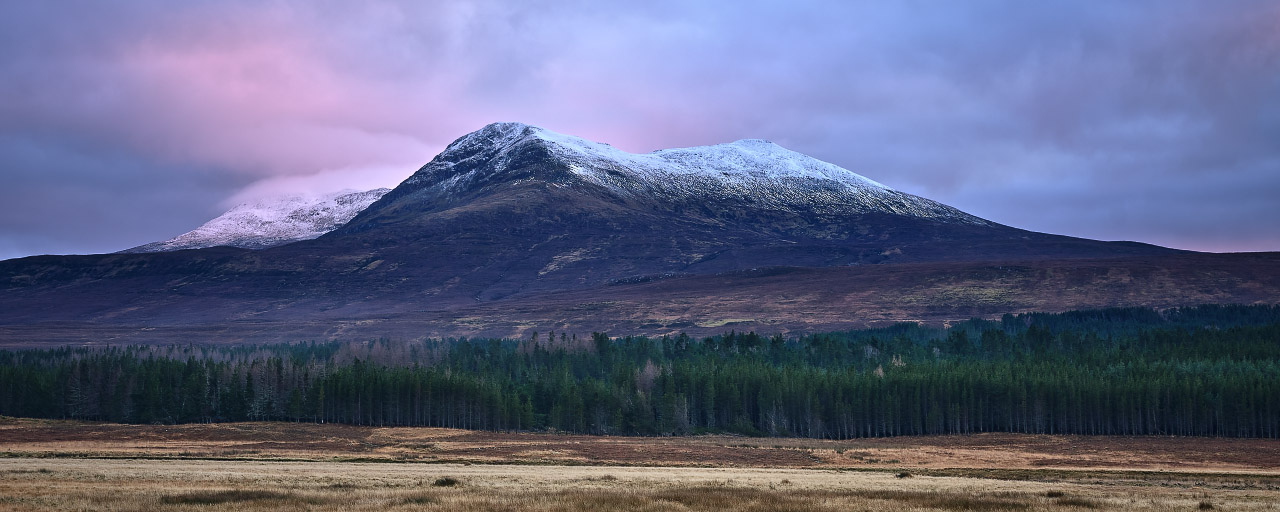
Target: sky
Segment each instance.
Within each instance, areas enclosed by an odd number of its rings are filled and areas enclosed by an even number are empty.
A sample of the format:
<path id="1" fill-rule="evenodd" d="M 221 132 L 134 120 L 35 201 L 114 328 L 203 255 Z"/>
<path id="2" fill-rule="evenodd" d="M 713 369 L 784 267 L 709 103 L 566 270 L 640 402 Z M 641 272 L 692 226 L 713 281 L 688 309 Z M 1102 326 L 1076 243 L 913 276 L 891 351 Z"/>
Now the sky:
<path id="1" fill-rule="evenodd" d="M 326 1 L 163 1 L 19 0 L 0 3 L 0 259 L 30 255 L 110 252 L 179 235 L 243 201 L 278 195 L 395 186 L 455 139 L 494 121 L 518 121 L 640 152 L 762 137 L 896 188 L 939 201 L 991 220 L 1025 229 L 1107 240 L 1133 240 L 1202 251 L 1280 251 L 1280 1 L 904 1 L 756 2 Z"/>

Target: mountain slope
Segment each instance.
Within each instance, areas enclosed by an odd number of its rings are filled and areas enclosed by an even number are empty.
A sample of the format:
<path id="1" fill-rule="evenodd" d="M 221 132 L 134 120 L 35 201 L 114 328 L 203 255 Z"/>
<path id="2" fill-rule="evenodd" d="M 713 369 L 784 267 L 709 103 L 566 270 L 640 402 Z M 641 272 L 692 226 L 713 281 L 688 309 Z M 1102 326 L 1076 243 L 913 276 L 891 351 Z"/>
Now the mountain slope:
<path id="1" fill-rule="evenodd" d="M 344 224 L 391 189 L 380 188 L 361 192 L 343 191 L 317 196 L 288 196 L 238 205 L 195 229 L 171 239 L 135 247 L 121 252 L 156 252 L 224 246 L 252 249 L 262 249 L 301 240 L 313 239 Z"/>
<path id="2" fill-rule="evenodd" d="M 592 330 L 625 329 L 653 333 L 720 329 L 801 330 L 909 320 L 942 321 L 1031 309 L 1048 311 L 1117 305 L 1190 305 L 1208 301 L 1254 303 L 1280 297 L 1280 261 L 1273 255 L 1238 256 L 1191 253 L 1135 243 L 1105 242 L 1031 232 L 986 221 L 937 202 L 896 191 L 854 173 L 759 140 L 638 154 L 516 123 L 498 123 L 461 137 L 405 181 L 342 225 L 318 237 L 259 250 L 222 247 L 161 253 L 34 257 L 0 262 L 0 330 L 0 342 L 58 335 L 58 339 L 162 340 L 168 338 L 244 341 L 282 341 L 349 336 L 506 335 L 547 328 L 589 334 Z"/>
<path id="3" fill-rule="evenodd" d="M 533 179 L 556 187 L 595 186 L 621 199 L 674 204 L 693 202 L 722 201 L 740 202 L 758 210 L 803 210 L 829 216 L 872 213 L 893 214 L 943 221 L 985 225 L 989 222 L 927 199 L 902 193 L 847 170 L 756 138 L 712 146 L 663 150 L 647 154 L 631 154 L 603 144 L 518 123 L 495 123 L 455 141 L 440 155 L 399 186 L 392 198 L 412 196 L 414 201 L 436 203 L 477 191 Z"/>
<path id="4" fill-rule="evenodd" d="M 387 262 L 410 266 L 429 257 L 430 267 L 418 270 L 430 295 L 457 293 L 485 301 L 521 293 L 578 288 L 675 275 L 716 273 L 777 265 L 820 267 L 898 262 L 1107 257 L 1174 252 L 1149 245 L 1109 243 L 1035 233 L 993 223 L 930 200 L 897 191 L 840 167 L 757 140 L 636 155 L 601 144 L 517 123 L 497 123 L 460 138 L 399 186 L 336 231 L 295 250 L 314 252 L 320 245 L 369 248 Z M 430 247 L 429 255 L 417 250 L 422 243 Z"/>

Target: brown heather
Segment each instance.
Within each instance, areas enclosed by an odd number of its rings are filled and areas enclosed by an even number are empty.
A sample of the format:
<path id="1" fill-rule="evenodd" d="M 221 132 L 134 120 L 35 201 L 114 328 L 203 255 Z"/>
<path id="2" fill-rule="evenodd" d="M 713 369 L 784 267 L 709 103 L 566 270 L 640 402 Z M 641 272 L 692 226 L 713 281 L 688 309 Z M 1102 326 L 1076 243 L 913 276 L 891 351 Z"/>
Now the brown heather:
<path id="1" fill-rule="evenodd" d="M 849 441 L 711 436 L 656 438 L 481 432 L 441 429 L 383 428 L 275 423 L 163 426 L 125 425 L 0 418 L 0 512 L 71 510 L 134 511 L 248 511 L 269 510 L 362 511 L 536 511 L 559 512 L 619 510 L 668 511 L 1081 511 L 1104 510 L 1171 511 L 1209 510 L 1280 511 L 1280 441 L 1263 439 L 1049 436 L 996 434 L 886 438 Z"/>
<path id="2" fill-rule="evenodd" d="M 610 510 L 682 511 L 740 510 L 753 512 L 878 510 L 889 511 L 1023 511 L 1119 510 L 1164 511 L 1194 510 L 1211 499 L 1215 510 L 1275 510 L 1280 494 L 1275 475 L 1217 475 L 1136 473 L 1128 479 L 1099 478 L 1097 472 L 1035 472 L 996 478 L 977 473 L 971 476 L 928 476 L 899 480 L 892 471 L 853 471 L 802 469 L 626 467 L 457 464 L 97 459 L 61 458 L 0 458 L 0 510 L 30 511 L 53 510 L 153 511 L 362 510 L 385 512 L 408 510 L 447 511 L 587 511 Z M 436 485 L 446 478 L 455 485 Z"/>

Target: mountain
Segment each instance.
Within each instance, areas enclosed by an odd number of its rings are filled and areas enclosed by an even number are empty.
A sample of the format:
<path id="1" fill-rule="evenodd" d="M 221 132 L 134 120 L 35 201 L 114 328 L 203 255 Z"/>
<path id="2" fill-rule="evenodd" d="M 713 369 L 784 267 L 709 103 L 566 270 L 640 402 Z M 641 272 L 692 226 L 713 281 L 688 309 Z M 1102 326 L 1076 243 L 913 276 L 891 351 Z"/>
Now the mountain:
<path id="1" fill-rule="evenodd" d="M 224 246 L 252 249 L 262 249 L 301 240 L 313 239 L 344 224 L 391 189 L 380 188 L 374 190 L 354 192 L 349 190 L 320 195 L 293 195 L 240 204 L 193 230 L 168 240 L 141 245 L 121 252 L 156 252 Z"/>
<path id="2" fill-rule="evenodd" d="M 641 155 L 624 152 L 611 146 L 518 123 L 495 123 L 455 141 L 438 157 L 399 186 L 394 197 L 422 203 L 440 204 L 472 194 L 493 192 L 496 188 L 531 180 L 555 187 L 593 187 L 620 200 L 654 203 L 681 204 L 731 201 L 756 210 L 802 211 L 829 216 L 874 213 L 894 214 L 957 223 L 987 225 L 991 223 L 934 201 L 899 192 L 853 172 L 756 138 L 706 147 L 662 150 Z"/>
<path id="3" fill-rule="evenodd" d="M 317 237 L 258 250 L 223 247 L 174 252 L 32 257 L 0 262 L 0 344 L 37 344 L 54 342 L 287 341 L 310 339 L 481 335 L 514 336 L 537 330 L 631 334 L 708 333 L 731 329 L 769 332 L 829 330 L 905 321 L 941 322 L 1007 313 L 1137 305 L 1159 307 L 1213 303 L 1274 302 L 1280 295 L 1280 254 L 1221 255 L 1188 252 L 1131 242 L 1106 242 L 1032 232 L 985 220 L 928 199 L 897 191 L 853 172 L 759 140 L 637 154 L 520 123 L 496 123 L 458 139 L 410 177 L 337 228 Z"/>
<path id="4" fill-rule="evenodd" d="M 1035 233 L 999 225 L 927 199 L 900 192 L 839 167 L 756 139 L 705 147 L 666 150 L 640 155 L 519 123 L 497 123 L 458 139 L 424 167 L 348 223 L 325 237 L 324 243 L 378 248 L 381 255 L 403 264 L 431 257 L 441 282 L 455 279 L 454 288 L 466 288 L 480 301 L 528 291 L 576 288 L 675 275 L 704 274 L 782 265 L 818 267 L 900 262 L 1087 257 L 1169 253 L 1174 251 L 1144 244 L 1109 243 Z M 431 256 L 416 251 L 418 244 L 430 244 Z"/>

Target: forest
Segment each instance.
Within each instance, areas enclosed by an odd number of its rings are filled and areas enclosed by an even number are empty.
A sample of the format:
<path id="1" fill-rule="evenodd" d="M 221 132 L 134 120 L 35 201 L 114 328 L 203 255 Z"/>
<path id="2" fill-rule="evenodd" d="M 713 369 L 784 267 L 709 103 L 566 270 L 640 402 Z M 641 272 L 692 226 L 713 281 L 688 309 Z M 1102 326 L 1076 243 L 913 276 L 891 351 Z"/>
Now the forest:
<path id="1" fill-rule="evenodd" d="M 658 436 L 721 432 L 748 435 L 829 438 L 994 432 L 1066 434 L 1280 437 L 1280 306 L 1205 306 L 1160 310 L 1136 308 L 1008 315 L 998 320 L 975 319 L 940 327 L 906 323 L 884 328 L 790 336 L 731 332 L 698 339 L 683 334 L 657 337 L 534 332 L 520 339 L 369 340 L 224 347 L 188 345 L 0 350 L 0 415 L 139 423 L 278 421 L 446 427 L 471 429 Z"/>

